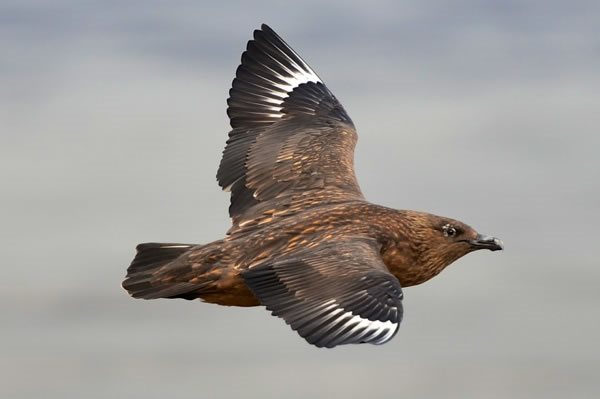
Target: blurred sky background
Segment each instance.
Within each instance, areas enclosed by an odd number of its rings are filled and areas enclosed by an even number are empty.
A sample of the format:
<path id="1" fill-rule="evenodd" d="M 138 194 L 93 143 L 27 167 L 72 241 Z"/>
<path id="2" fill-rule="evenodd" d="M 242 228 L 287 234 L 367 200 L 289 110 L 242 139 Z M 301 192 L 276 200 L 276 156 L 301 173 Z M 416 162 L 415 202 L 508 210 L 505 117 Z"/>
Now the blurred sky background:
<path id="1" fill-rule="evenodd" d="M 0 1 L 0 237 L 2 241 L 0 398 L 329 398 L 333 397 L 490 398 L 591 398 L 600 396 L 600 261 L 597 253 L 600 223 L 600 3 L 596 1 L 384 1 L 380 2 L 170 1 Z M 239 309 L 179 300 L 133 301 L 119 286 L 139 241 L 208 242 L 222 237 L 228 226 L 228 195 L 220 191 L 214 178 L 228 130 L 225 100 L 241 54 L 254 28 L 266 21 L 306 59 L 345 106 L 360 131 L 355 163 L 363 192 L 371 201 L 392 207 L 423 210 L 463 220 L 482 232 L 504 239 L 505 252 L 480 251 L 463 258 L 427 284 L 405 290 L 405 320 L 395 339 L 380 347 L 365 345 L 322 350 L 312 347 L 262 308 Z"/>

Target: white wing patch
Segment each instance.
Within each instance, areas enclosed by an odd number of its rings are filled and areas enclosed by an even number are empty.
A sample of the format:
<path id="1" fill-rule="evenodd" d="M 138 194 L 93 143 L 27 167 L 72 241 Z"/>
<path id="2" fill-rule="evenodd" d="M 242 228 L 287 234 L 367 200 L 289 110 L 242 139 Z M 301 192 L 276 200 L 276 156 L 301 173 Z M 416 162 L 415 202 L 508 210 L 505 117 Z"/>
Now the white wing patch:
<path id="1" fill-rule="evenodd" d="M 246 50 L 242 56 L 242 62 L 236 73 L 228 101 L 228 113 L 232 128 L 242 127 L 247 128 L 269 125 L 276 122 L 284 116 L 283 105 L 295 89 L 304 84 L 310 83 L 323 85 L 323 87 L 314 87 L 306 92 L 298 94 L 303 107 L 310 111 L 311 106 L 320 107 L 320 100 L 327 99 L 332 102 L 334 98 L 325 88 L 322 81 L 313 69 L 288 45 L 273 31 L 264 24 L 261 30 L 255 31 L 254 39 L 249 42 Z"/>
<path id="2" fill-rule="evenodd" d="M 336 331 L 342 331 L 350 327 L 352 328 L 341 336 L 342 341 L 345 337 L 349 337 L 362 329 L 364 330 L 353 339 L 359 342 L 378 344 L 383 344 L 392 338 L 395 334 L 400 324 L 389 321 L 370 320 L 354 314 L 352 312 L 346 311 L 334 320 L 331 324 L 336 324 L 345 320 L 345 321 Z M 343 309 L 337 309 L 341 311 Z"/>
<path id="3" fill-rule="evenodd" d="M 333 330 L 329 330 L 327 335 L 321 338 L 322 343 L 333 341 L 342 342 L 349 340 L 348 343 L 362 343 L 383 344 L 390 340 L 395 334 L 399 328 L 399 324 L 392 321 L 369 320 L 344 309 L 333 299 L 324 303 L 313 311 L 321 310 L 322 313 L 327 314 L 329 320 L 323 330 L 327 330 L 333 326 L 338 326 Z"/>
<path id="4" fill-rule="evenodd" d="M 362 342 L 369 342 L 375 344 L 382 344 L 390 340 L 395 334 L 400 324 L 389 321 L 381 321 L 377 320 L 373 321 L 368 319 L 363 318 L 357 315 L 354 315 L 345 325 L 350 325 L 353 323 L 357 323 L 351 331 L 347 333 L 349 335 L 353 332 L 365 327 L 366 327 L 365 331 L 360 335 L 364 338 Z M 345 314 L 352 314 L 350 311 Z"/>
<path id="5" fill-rule="evenodd" d="M 287 46 L 287 50 L 293 53 L 301 63 L 301 65 L 288 56 L 283 52 L 280 54 L 287 59 L 289 65 L 286 65 L 269 56 L 271 60 L 279 65 L 283 69 L 288 72 L 291 76 L 283 76 L 265 65 L 264 68 L 269 70 L 271 75 L 284 83 L 277 82 L 265 79 L 272 85 L 280 89 L 280 91 L 269 90 L 270 94 L 277 98 L 262 97 L 264 100 L 274 105 L 268 109 L 275 112 L 269 116 L 280 118 L 284 115 L 281 112 L 281 105 L 286 97 L 297 87 L 302 84 L 310 82 L 317 83 L 323 83 L 318 76 L 301 58 L 294 50 Z"/>

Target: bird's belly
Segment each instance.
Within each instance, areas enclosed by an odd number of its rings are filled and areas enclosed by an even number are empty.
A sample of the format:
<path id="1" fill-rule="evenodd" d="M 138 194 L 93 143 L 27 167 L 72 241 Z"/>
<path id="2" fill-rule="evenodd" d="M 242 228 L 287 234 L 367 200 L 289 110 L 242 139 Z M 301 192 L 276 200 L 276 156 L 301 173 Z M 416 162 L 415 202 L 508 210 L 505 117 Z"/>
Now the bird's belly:
<path id="1" fill-rule="evenodd" d="M 200 294 L 201 299 L 205 302 L 228 306 L 236 306 L 247 307 L 261 305 L 258 300 L 246 285 L 242 277 L 236 273 L 228 273 L 227 275 L 223 276 L 205 293 Z"/>

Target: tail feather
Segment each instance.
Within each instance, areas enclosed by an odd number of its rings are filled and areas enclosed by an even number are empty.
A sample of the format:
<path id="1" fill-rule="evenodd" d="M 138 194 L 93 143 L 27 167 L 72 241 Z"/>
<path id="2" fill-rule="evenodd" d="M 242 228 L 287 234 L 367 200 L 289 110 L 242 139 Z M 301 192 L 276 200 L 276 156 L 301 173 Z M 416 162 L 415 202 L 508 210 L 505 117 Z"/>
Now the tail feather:
<path id="1" fill-rule="evenodd" d="M 155 298 L 176 297 L 191 299 L 193 298 L 188 298 L 190 290 L 198 288 L 197 285 L 185 282 L 175 282 L 160 272 L 196 245 L 190 244 L 160 243 L 145 243 L 140 244 L 136 247 L 137 253 L 127 270 L 127 275 L 122 284 L 123 288 L 129 292 L 129 294 L 136 298 L 153 299 Z"/>
<path id="2" fill-rule="evenodd" d="M 174 260 L 194 246 L 190 244 L 158 243 L 143 243 L 136 246 L 137 254 L 127 270 L 128 275 L 145 271 L 159 267 Z"/>

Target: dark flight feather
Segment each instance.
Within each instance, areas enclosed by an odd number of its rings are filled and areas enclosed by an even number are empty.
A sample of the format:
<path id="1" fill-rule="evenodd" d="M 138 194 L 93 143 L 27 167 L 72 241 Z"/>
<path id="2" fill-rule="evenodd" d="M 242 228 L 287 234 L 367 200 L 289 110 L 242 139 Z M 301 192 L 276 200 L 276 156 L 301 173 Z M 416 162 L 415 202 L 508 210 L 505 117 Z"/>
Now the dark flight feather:
<path id="1" fill-rule="evenodd" d="M 313 248 L 299 250 L 250 268 L 242 274 L 248 286 L 257 297 L 274 315 L 282 318 L 308 342 L 320 347 L 333 347 L 338 345 L 354 343 L 369 343 L 382 344 L 394 337 L 402 318 L 402 291 L 398 280 L 389 273 L 380 256 L 379 246 L 375 240 L 358 239 L 326 241 Z"/>
<path id="2" fill-rule="evenodd" d="M 229 211 L 234 223 L 232 230 L 241 225 L 263 222 L 274 214 L 288 214 L 320 204 L 363 198 L 353 171 L 353 154 L 357 137 L 352 121 L 338 101 L 307 63 L 270 28 L 264 24 L 261 30 L 256 30 L 243 55 L 230 91 L 228 113 L 232 127 L 217 175 L 218 183 L 226 190 L 232 191 Z"/>

